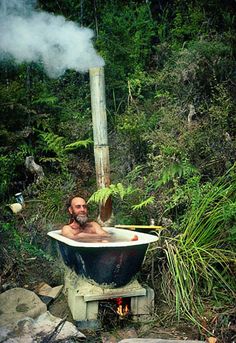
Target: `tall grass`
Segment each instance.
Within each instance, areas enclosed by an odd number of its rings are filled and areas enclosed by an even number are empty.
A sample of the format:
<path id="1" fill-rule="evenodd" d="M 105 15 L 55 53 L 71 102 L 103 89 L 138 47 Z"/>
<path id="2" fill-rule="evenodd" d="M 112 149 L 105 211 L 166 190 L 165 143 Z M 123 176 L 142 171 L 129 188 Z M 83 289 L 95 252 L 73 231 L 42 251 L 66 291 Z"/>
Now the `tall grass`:
<path id="1" fill-rule="evenodd" d="M 181 221 L 179 233 L 176 237 L 165 239 L 165 252 L 167 259 L 167 273 L 164 277 L 163 288 L 166 282 L 171 283 L 173 289 L 166 292 L 167 300 L 172 304 L 175 299 L 175 308 L 178 318 L 186 316 L 197 321 L 201 316 L 203 308 L 203 303 L 202 298 L 207 297 L 216 299 L 222 292 L 227 292 L 227 297 L 231 298 L 235 296 L 234 289 L 235 276 L 233 274 L 233 265 L 235 268 L 235 236 L 231 235 L 232 227 L 235 227 L 236 211 L 236 183 L 235 166 L 228 172 L 209 187 L 203 187 L 200 192 L 200 196 L 193 196 L 192 202 L 188 210 Z"/>

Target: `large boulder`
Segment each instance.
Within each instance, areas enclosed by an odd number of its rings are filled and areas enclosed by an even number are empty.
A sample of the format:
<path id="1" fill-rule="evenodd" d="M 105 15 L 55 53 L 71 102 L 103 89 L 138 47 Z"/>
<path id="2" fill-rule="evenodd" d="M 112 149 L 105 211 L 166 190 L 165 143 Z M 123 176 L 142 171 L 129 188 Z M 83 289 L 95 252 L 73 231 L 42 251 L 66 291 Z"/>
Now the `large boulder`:
<path id="1" fill-rule="evenodd" d="M 3 292 L 5 293 L 0 294 L 0 342 L 13 343 L 32 343 L 46 339 L 50 340 L 50 342 L 60 342 L 65 339 L 76 338 L 85 338 L 85 336 L 71 323 L 63 319 L 51 315 L 46 306 L 34 292 L 21 288 L 14 288 Z"/>
<path id="2" fill-rule="evenodd" d="M 47 311 L 47 307 L 34 292 L 27 290 L 23 288 L 13 288 L 0 294 L 0 326 L 15 326 L 16 322 L 25 317 L 36 318 L 43 313 Z"/>

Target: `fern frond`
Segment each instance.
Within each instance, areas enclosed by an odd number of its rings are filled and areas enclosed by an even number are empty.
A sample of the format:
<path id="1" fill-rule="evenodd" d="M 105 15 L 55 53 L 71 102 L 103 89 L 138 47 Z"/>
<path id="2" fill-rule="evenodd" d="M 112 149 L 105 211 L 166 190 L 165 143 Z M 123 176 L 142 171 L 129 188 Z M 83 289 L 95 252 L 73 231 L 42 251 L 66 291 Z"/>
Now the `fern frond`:
<path id="1" fill-rule="evenodd" d="M 112 193 L 112 189 L 109 187 L 105 187 L 98 190 L 94 193 L 93 193 L 91 197 L 89 198 L 88 203 L 90 202 L 101 203 L 105 204 L 107 200 Z"/>
<path id="2" fill-rule="evenodd" d="M 197 174 L 198 172 L 197 168 L 196 168 L 187 161 L 183 161 L 180 163 L 175 163 L 170 165 L 163 170 L 158 181 L 155 184 L 155 189 L 173 180 L 177 177 L 181 178 L 182 177 L 188 177 L 191 175 Z"/>
<path id="3" fill-rule="evenodd" d="M 48 150 L 50 150 L 54 152 L 58 155 L 62 154 L 64 151 L 64 137 L 59 136 L 51 132 L 44 132 L 40 134 L 40 136 L 44 141 L 47 145 Z"/>
<path id="4" fill-rule="evenodd" d="M 140 203 L 132 206 L 131 208 L 134 210 L 137 210 L 147 206 L 148 205 L 153 203 L 155 198 L 154 196 L 151 196 Z"/>
<path id="5" fill-rule="evenodd" d="M 88 145 L 93 143 L 93 140 L 90 138 L 89 138 L 85 140 L 76 141 L 72 143 L 66 145 L 65 147 L 65 151 L 75 150 L 76 149 L 80 147 L 85 147 L 86 149 Z"/>
<path id="6" fill-rule="evenodd" d="M 57 103 L 58 102 L 58 98 L 55 96 L 42 96 L 42 97 L 36 100 L 32 101 L 33 104 L 50 105 L 53 105 Z"/>
<path id="7" fill-rule="evenodd" d="M 118 183 L 116 186 L 117 190 L 117 193 L 121 196 L 119 197 L 123 200 L 124 197 L 126 193 L 126 189 L 124 187 L 121 183 Z"/>
<path id="8" fill-rule="evenodd" d="M 92 201 L 96 203 L 105 203 L 109 197 L 109 196 L 113 196 L 117 197 L 118 196 L 122 201 L 124 198 L 124 197 L 129 195 L 137 191 L 137 189 L 133 189 L 131 186 L 125 187 L 120 183 L 116 184 L 112 184 L 108 187 L 107 187 L 100 189 L 94 193 L 93 194 L 89 199 L 88 202 Z"/>
<path id="9" fill-rule="evenodd" d="M 134 169 L 129 172 L 125 178 L 127 178 L 125 179 L 131 183 L 135 181 L 139 176 L 140 178 L 140 175 L 142 175 L 143 170 L 145 167 L 141 165 L 137 165 Z"/>

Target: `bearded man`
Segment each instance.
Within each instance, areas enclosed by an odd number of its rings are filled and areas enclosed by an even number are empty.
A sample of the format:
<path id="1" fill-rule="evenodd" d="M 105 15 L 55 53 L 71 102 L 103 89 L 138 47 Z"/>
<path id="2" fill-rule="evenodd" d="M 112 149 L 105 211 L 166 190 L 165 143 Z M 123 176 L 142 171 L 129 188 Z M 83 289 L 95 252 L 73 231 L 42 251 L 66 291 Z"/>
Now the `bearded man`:
<path id="1" fill-rule="evenodd" d="M 95 242 L 96 241 L 107 242 L 107 240 L 111 236 L 104 230 L 101 227 L 97 222 L 93 221 L 89 221 L 88 216 L 88 207 L 86 201 L 81 197 L 75 196 L 69 200 L 68 206 L 68 210 L 71 216 L 71 220 L 70 224 L 64 226 L 61 231 L 62 235 L 68 238 L 80 241 L 91 241 Z"/>

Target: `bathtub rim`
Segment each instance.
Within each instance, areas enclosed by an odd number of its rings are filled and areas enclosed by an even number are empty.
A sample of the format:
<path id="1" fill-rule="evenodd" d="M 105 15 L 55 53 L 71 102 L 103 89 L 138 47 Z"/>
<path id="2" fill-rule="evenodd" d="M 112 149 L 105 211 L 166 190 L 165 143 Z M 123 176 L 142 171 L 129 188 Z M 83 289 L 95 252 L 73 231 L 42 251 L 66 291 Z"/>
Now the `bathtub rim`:
<path id="1" fill-rule="evenodd" d="M 81 242 L 65 237 L 61 235 L 61 230 L 56 230 L 50 231 L 46 234 L 54 239 L 58 241 L 66 244 L 73 247 L 86 247 L 93 248 L 116 247 L 123 247 L 141 245 L 145 244 L 149 244 L 153 242 L 155 242 L 159 239 L 158 236 L 155 236 L 150 234 L 137 232 L 138 231 L 132 231 L 124 229 L 121 229 L 113 227 L 104 227 L 102 228 L 108 232 L 112 232 L 115 231 L 118 233 L 125 234 L 127 238 L 128 237 L 132 237 L 133 235 L 137 235 L 139 239 L 137 241 L 119 242 L 98 242 L 94 243 L 90 242 Z"/>

